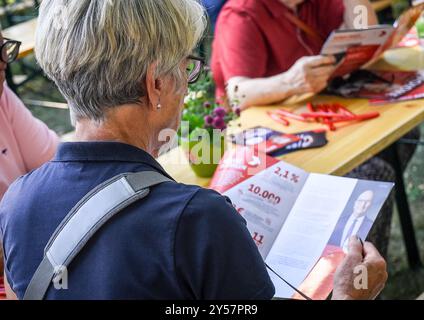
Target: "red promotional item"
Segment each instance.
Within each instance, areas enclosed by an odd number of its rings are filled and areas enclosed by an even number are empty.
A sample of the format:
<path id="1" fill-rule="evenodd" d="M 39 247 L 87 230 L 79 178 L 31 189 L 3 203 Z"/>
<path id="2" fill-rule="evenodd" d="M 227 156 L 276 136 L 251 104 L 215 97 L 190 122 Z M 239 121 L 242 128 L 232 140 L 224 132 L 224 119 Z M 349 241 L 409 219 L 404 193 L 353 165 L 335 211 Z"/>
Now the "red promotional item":
<path id="1" fill-rule="evenodd" d="M 240 183 L 252 177 L 271 166 L 279 162 L 277 159 L 270 157 L 254 148 L 244 147 L 237 146 L 226 152 L 210 184 L 210 188 L 211 188 L 221 193 L 223 193 Z"/>
<path id="2" fill-rule="evenodd" d="M 348 48 L 345 54 L 345 56 L 342 64 L 340 65 L 332 76 L 333 78 L 346 75 L 353 71 L 358 69 L 373 58 L 379 47 L 378 45 L 363 45 L 361 46 Z"/>
<path id="3" fill-rule="evenodd" d="M 297 114 L 284 110 L 279 110 L 272 112 L 268 112 L 268 115 L 274 120 L 287 126 L 291 124 L 288 119 L 293 120 L 310 123 L 321 123 L 326 125 L 331 131 L 337 131 L 336 123 L 344 123 L 349 122 L 354 123 L 374 119 L 380 116 L 380 112 L 372 112 L 361 114 L 355 114 L 347 109 L 347 108 L 338 103 L 328 104 L 320 104 L 314 105 L 311 103 L 307 103 L 308 112 Z"/>
<path id="4" fill-rule="evenodd" d="M 245 130 L 241 133 L 230 135 L 230 141 L 236 145 L 247 146 L 254 148 L 260 152 L 271 154 L 279 151 L 292 144 L 301 140 L 298 136 L 284 133 L 267 128 L 263 127 L 256 127 Z M 275 115 L 276 119 L 274 120 L 278 121 L 277 115 Z"/>
<path id="5" fill-rule="evenodd" d="M 322 49 L 321 55 L 330 55 L 335 56 L 338 62 L 336 69 L 331 78 L 343 77 L 357 70 L 366 68 L 372 65 L 388 50 L 396 47 L 405 37 L 414 26 L 424 10 L 424 4 L 420 3 L 405 11 L 398 19 L 393 26 L 387 25 L 377 25 L 366 28 L 358 28 L 351 30 L 344 30 L 338 29 L 334 31 L 327 40 Z"/>

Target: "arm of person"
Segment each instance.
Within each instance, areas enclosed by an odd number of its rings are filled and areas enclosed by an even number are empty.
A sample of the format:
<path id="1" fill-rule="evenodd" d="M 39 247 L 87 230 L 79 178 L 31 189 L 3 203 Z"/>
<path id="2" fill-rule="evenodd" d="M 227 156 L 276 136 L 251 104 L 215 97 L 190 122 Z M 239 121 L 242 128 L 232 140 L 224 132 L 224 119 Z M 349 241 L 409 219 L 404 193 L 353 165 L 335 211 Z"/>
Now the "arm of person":
<path id="1" fill-rule="evenodd" d="M 243 109 L 256 105 L 266 105 L 281 101 L 293 95 L 320 91 L 327 85 L 327 81 L 333 70 L 334 57 L 305 57 L 296 62 L 290 70 L 281 74 L 268 78 L 267 71 L 268 58 L 267 53 L 267 45 L 260 28 L 251 17 L 234 12 L 225 11 L 221 15 L 215 38 L 214 49 L 214 60 L 219 60 L 219 65 L 222 72 L 222 77 L 226 84 L 226 93 L 230 104 L 234 104 Z"/>
<path id="2" fill-rule="evenodd" d="M 233 77 L 229 79 L 227 87 L 227 95 L 231 103 L 238 106 L 242 110 L 254 105 L 268 105 L 278 101 L 281 101 L 293 95 L 297 91 L 291 84 L 288 78 L 287 72 L 273 77 L 263 78 Z"/>
<path id="3" fill-rule="evenodd" d="M 234 77 L 228 81 L 227 92 L 227 96 L 231 102 L 238 105 L 242 110 L 255 105 L 267 105 L 278 102 L 297 94 L 310 93 L 317 93 L 323 90 L 327 85 L 330 77 L 334 70 L 334 65 L 335 61 L 334 57 L 314 56 L 310 57 L 303 57 L 296 62 L 290 70 L 274 77 L 262 78 Z"/>
<path id="4" fill-rule="evenodd" d="M 376 14 L 369 0 L 343 0 L 345 8 L 344 22 L 344 26 L 348 29 L 353 29 L 358 28 L 355 21 L 363 21 L 363 17 L 358 17 L 359 14 L 364 13 L 368 26 L 377 25 L 378 23 L 378 19 Z M 361 10 L 355 9 L 359 6 L 361 6 L 366 10 Z"/>
<path id="5" fill-rule="evenodd" d="M 56 134 L 47 127 L 44 123 L 33 117 L 29 110 L 27 110 L 20 99 L 5 85 L 2 99 L 7 110 L 10 123 L 14 131 L 14 134 L 17 140 L 18 146 L 23 158 L 26 169 L 29 171 L 36 169 L 44 163 L 50 160 L 54 156 L 59 140 Z"/>

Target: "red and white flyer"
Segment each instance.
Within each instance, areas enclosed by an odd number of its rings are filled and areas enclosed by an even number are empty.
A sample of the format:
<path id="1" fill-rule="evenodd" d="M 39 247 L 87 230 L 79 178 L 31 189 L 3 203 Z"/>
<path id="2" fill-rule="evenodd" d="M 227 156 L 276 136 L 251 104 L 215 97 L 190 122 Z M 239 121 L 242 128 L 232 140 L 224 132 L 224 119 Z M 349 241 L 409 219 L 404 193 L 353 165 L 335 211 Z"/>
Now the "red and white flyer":
<path id="1" fill-rule="evenodd" d="M 351 236 L 356 235 L 366 238 L 380 210 L 393 187 L 391 183 L 374 182 L 308 173 L 292 165 L 260 153 L 251 148 L 238 146 L 229 150 L 225 155 L 209 187 L 230 198 L 234 206 L 247 222 L 247 226 L 263 258 L 270 267 L 293 286 L 314 299 L 325 299 L 332 291 L 332 276 L 343 258 L 347 247 L 347 241 Z M 269 272 L 276 289 L 276 298 L 299 298 L 298 294 L 277 276 L 273 272 Z"/>
<path id="2" fill-rule="evenodd" d="M 338 60 L 338 64 L 332 78 L 342 77 L 351 73 L 361 68 L 367 68 L 373 64 L 388 50 L 397 47 L 414 26 L 424 10 L 424 2 L 405 11 L 393 25 L 378 25 L 363 29 L 344 30 L 342 29 L 334 31 L 329 37 L 322 48 L 321 55 L 334 55 Z"/>
<path id="3" fill-rule="evenodd" d="M 324 55 L 333 55 L 339 58 L 339 63 L 335 71 L 332 76 L 334 78 L 352 73 L 354 71 L 359 69 L 375 57 L 376 52 L 385 44 L 393 32 L 393 26 L 375 26 L 369 29 L 351 30 L 337 30 L 332 33 L 324 45 L 321 54 Z"/>

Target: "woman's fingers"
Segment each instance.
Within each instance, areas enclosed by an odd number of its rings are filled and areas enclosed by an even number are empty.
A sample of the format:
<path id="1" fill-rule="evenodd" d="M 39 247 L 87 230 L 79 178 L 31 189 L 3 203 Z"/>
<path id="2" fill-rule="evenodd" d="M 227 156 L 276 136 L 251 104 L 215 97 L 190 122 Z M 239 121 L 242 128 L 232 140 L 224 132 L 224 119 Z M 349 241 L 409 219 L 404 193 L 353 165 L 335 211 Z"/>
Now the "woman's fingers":
<path id="1" fill-rule="evenodd" d="M 336 62 L 336 60 L 334 56 L 324 56 L 320 55 L 318 56 L 313 56 L 301 58 L 300 61 L 304 61 L 302 62 L 307 66 L 311 68 L 314 68 L 327 65 L 334 65 Z"/>
<path id="2" fill-rule="evenodd" d="M 333 66 L 322 66 L 320 67 L 314 68 L 310 70 L 310 74 L 314 76 L 327 76 L 328 78 L 332 75 L 335 70 L 335 67 Z"/>

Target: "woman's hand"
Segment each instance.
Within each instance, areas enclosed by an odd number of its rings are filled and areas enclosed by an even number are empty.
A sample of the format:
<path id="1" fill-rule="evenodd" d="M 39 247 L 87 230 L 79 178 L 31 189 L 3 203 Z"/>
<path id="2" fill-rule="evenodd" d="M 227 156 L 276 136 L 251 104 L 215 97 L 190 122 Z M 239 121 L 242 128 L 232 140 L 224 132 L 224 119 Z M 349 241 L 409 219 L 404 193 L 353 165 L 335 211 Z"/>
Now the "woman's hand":
<path id="1" fill-rule="evenodd" d="M 286 74 L 287 79 L 289 79 L 294 93 L 296 94 L 313 93 L 318 93 L 327 87 L 330 78 L 335 69 L 336 59 L 332 56 L 311 56 L 309 57 L 304 57 L 298 60 Z"/>
<path id="2" fill-rule="evenodd" d="M 345 259 L 337 270 L 335 275 L 334 282 L 333 300 L 371 300 L 376 298 L 383 289 L 387 280 L 388 276 L 386 269 L 386 262 L 372 244 L 367 242 L 362 246 L 361 241 L 356 237 L 351 237 L 349 245 L 349 251 Z"/>

